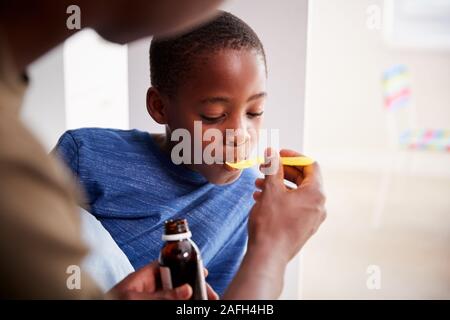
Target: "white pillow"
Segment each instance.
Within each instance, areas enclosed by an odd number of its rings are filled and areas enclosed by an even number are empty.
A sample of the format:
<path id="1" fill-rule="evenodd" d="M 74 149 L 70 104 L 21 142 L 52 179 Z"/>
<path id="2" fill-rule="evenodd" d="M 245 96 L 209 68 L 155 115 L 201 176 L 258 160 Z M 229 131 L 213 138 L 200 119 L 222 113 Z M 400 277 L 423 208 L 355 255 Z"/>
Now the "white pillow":
<path id="1" fill-rule="evenodd" d="M 80 208 L 81 223 L 82 231 L 82 237 L 90 250 L 88 255 L 85 258 L 82 264 L 82 270 L 87 272 L 97 283 L 104 292 L 108 291 L 130 273 L 134 272 L 134 269 L 126 256 L 113 239 L 109 233 L 95 217 L 85 210 Z"/>

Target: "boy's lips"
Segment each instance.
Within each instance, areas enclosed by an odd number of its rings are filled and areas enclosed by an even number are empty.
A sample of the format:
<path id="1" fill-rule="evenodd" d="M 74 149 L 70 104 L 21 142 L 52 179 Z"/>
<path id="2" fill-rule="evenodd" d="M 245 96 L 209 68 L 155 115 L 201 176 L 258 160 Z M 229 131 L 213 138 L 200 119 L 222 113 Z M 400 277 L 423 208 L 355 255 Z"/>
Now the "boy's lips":
<path id="1" fill-rule="evenodd" d="M 240 171 L 243 169 L 234 168 L 230 166 L 230 165 L 226 163 L 237 163 L 249 159 L 249 154 L 245 154 L 245 156 L 241 157 L 236 157 L 232 160 L 234 161 L 226 161 L 222 164 L 224 168 L 228 171 L 232 171 L 230 172 L 236 171 Z"/>
<path id="2" fill-rule="evenodd" d="M 233 163 L 242 161 L 248 159 L 250 155 L 251 145 L 249 139 L 245 142 L 235 146 L 228 145 L 224 145 L 222 157 L 220 160 L 215 158 L 213 165 L 221 166 L 228 171 L 233 172 L 237 172 L 242 170 L 233 168 L 226 164 L 231 162 Z"/>
<path id="3" fill-rule="evenodd" d="M 233 148 L 233 154 L 232 161 L 229 160 L 229 156 L 227 158 L 225 153 L 224 158 L 225 160 L 223 164 L 222 164 L 227 171 L 240 171 L 240 169 L 236 169 L 231 167 L 226 163 L 229 162 L 233 162 L 233 163 L 242 161 L 248 159 L 250 154 L 250 147 L 249 142 Z"/>
<path id="4" fill-rule="evenodd" d="M 224 164 L 222 165 L 224 168 L 226 170 L 230 172 L 234 172 L 241 171 L 240 169 L 233 168 L 226 163 L 222 163 Z"/>

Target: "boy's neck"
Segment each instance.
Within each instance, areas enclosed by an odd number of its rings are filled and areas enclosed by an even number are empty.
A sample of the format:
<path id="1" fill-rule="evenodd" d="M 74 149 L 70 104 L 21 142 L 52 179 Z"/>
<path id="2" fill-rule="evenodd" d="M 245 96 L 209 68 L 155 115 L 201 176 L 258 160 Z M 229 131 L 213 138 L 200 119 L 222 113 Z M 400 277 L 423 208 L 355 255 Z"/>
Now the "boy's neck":
<path id="1" fill-rule="evenodd" d="M 169 145 L 169 142 L 167 138 L 167 133 L 163 134 L 165 133 L 158 134 L 154 133 L 156 134 L 151 134 L 152 138 L 155 143 L 163 152 L 164 153 L 170 156 L 173 146 Z"/>
<path id="2" fill-rule="evenodd" d="M 171 158 L 171 152 L 175 144 L 174 142 L 170 140 L 170 134 L 166 129 L 166 133 L 159 133 L 151 134 L 151 136 L 154 142 L 162 151 L 164 153 L 170 158 Z M 185 167 L 186 167 L 193 171 L 197 171 L 193 165 L 186 165 L 185 163 Z"/>

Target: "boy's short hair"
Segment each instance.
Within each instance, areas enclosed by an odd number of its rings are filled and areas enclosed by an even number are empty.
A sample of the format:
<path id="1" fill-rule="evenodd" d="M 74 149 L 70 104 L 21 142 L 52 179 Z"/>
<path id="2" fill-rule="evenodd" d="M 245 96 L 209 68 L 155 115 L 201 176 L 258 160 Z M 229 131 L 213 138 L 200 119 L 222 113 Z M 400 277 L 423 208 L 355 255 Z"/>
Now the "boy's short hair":
<path id="1" fill-rule="evenodd" d="M 181 81 L 186 81 L 188 73 L 195 59 L 203 54 L 208 54 L 222 49 L 249 50 L 255 50 L 262 58 L 267 71 L 266 59 L 263 45 L 253 29 L 240 19 L 228 12 L 220 11 L 218 15 L 211 21 L 195 29 L 183 34 L 168 38 L 153 38 L 149 49 L 151 82 L 153 86 L 168 95 L 172 95 L 176 90 Z"/>

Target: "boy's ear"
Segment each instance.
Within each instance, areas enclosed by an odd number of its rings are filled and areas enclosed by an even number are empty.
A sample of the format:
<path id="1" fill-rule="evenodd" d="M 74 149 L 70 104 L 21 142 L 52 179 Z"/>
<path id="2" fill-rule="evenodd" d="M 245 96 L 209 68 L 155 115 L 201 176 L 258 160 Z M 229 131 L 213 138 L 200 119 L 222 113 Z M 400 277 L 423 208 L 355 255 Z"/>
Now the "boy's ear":
<path id="1" fill-rule="evenodd" d="M 146 102 L 147 106 L 147 110 L 149 114 L 157 123 L 165 125 L 168 121 L 167 114 L 167 102 L 158 90 L 154 87 L 150 87 L 147 92 L 147 97 Z"/>

